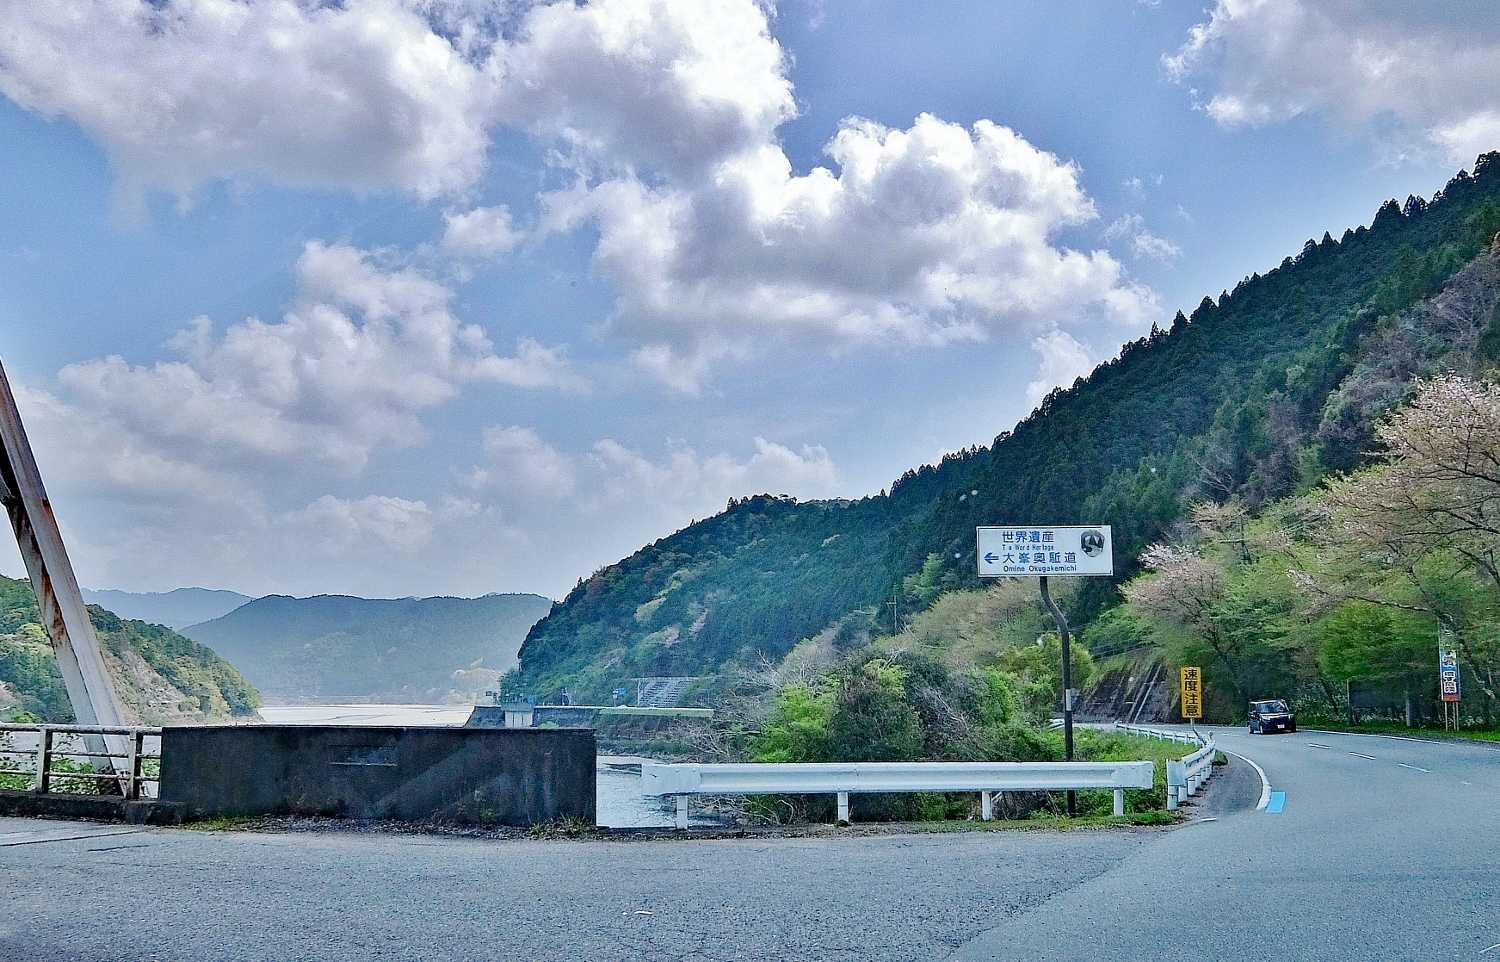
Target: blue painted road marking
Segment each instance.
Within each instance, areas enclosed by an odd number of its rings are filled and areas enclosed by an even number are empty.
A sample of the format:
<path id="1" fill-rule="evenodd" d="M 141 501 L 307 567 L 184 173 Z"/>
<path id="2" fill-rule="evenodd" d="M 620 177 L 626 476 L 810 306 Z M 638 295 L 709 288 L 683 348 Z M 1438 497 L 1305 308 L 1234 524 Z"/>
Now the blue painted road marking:
<path id="1" fill-rule="evenodd" d="M 1282 813 L 1285 805 L 1285 793 L 1281 791 L 1274 791 L 1270 793 L 1270 798 L 1265 810 L 1267 813 L 1274 814 Z"/>

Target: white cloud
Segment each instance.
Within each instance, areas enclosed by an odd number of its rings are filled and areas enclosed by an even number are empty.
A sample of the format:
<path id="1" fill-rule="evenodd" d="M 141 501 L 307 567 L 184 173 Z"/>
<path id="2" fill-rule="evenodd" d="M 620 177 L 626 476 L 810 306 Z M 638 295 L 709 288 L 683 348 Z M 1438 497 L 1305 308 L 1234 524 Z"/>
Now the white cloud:
<path id="1" fill-rule="evenodd" d="M 764 493 L 812 496 L 830 493 L 836 481 L 836 469 L 826 449 L 808 444 L 798 450 L 758 437 L 754 439 L 755 453 L 743 461 L 725 453 L 702 456 L 691 445 L 670 443 L 663 457 L 655 460 L 610 438 L 595 442 L 588 459 L 593 469 L 593 492 L 600 506 L 637 503 L 648 497 L 681 513 L 703 518 L 722 509 L 728 497 Z"/>
<path id="2" fill-rule="evenodd" d="M 483 440 L 484 458 L 464 478 L 480 498 L 492 498 L 514 519 L 536 516 L 536 511 L 545 511 L 550 523 L 568 526 L 570 514 L 574 520 L 618 515 L 621 508 L 629 507 L 632 522 L 650 537 L 721 510 L 728 498 L 763 493 L 813 497 L 833 495 L 838 481 L 836 466 L 825 448 L 813 444 L 794 448 L 759 437 L 753 438 L 753 452 L 743 458 L 727 452 L 705 453 L 682 441 L 670 441 L 657 457 L 612 438 L 602 438 L 580 453 L 564 453 L 540 437 L 533 429 L 518 425 L 487 428 Z"/>
<path id="3" fill-rule="evenodd" d="M 1210 88 L 1194 96 L 1215 121 L 1227 127 L 1260 126 L 1308 114 L 1325 114 L 1350 124 L 1393 119 L 1408 137 L 1437 144 L 1456 166 L 1471 163 L 1479 152 L 1500 147 L 1500 115 L 1494 114 L 1494 92 L 1500 88 L 1500 21 L 1487 4 L 1437 9 L 1391 0 L 1218 0 L 1205 21 L 1194 26 L 1179 51 L 1162 59 L 1169 77 L 1180 82 L 1199 77 Z"/>
<path id="4" fill-rule="evenodd" d="M 1040 402 L 1053 388 L 1070 386 L 1076 378 L 1087 375 L 1096 365 L 1085 345 L 1063 330 L 1054 330 L 1033 339 L 1031 344 L 1041 361 L 1036 378 L 1027 385 L 1027 402 L 1034 405 Z"/>
<path id="5" fill-rule="evenodd" d="M 0 92 L 29 110 L 73 120 L 107 150 L 128 193 L 157 188 L 186 196 L 200 184 L 224 178 L 261 179 L 298 186 L 402 189 L 427 199 L 475 184 L 484 167 L 496 85 L 483 64 L 436 31 L 423 12 L 456 26 L 472 41 L 476 20 L 457 4 L 419 0 L 352 0 L 338 4 L 282 0 L 81 0 L 69 3 L 0 3 Z"/>
<path id="6" fill-rule="evenodd" d="M 840 123 L 825 147 L 829 166 L 796 172 L 779 144 L 779 128 L 798 114 L 786 55 L 770 30 L 771 5 L 757 0 L 609 0 L 497 5 L 459 0 L 348 0 L 338 5 L 286 0 L 90 0 L 77 4 L 10 4 L 0 12 L 0 91 L 29 109 L 74 120 L 108 151 L 128 185 L 187 193 L 208 180 L 245 178 L 297 185 L 405 189 L 423 198 L 463 194 L 480 180 L 493 127 L 528 131 L 575 185 L 543 196 L 544 231 L 598 230 L 593 262 L 619 294 L 605 331 L 626 345 L 638 368 L 682 391 L 698 390 L 718 360 L 747 357 L 770 337 L 927 346 L 985 339 L 1000 330 L 1043 330 L 1060 312 L 1140 326 L 1157 307 L 1150 291 L 1132 281 L 1108 250 L 1069 250 L 1058 233 L 1097 216 L 1075 167 L 989 119 L 965 127 L 924 114 L 903 130 L 852 117 Z M 441 249 L 464 258 L 502 254 L 520 241 L 508 207 L 449 210 Z"/>
<path id="7" fill-rule="evenodd" d="M 1143 217 L 1138 213 L 1123 216 L 1110 223 L 1102 234 L 1110 242 L 1128 240 L 1133 255 L 1138 259 L 1148 259 L 1167 264 L 1181 256 L 1181 249 L 1174 243 L 1151 232 L 1146 226 Z"/>
<path id="8" fill-rule="evenodd" d="M 299 543 L 327 555 L 345 555 L 355 551 L 373 549 L 409 553 L 426 546 L 431 540 L 439 520 L 437 514 L 423 501 L 376 495 L 347 499 L 324 495 L 301 509 L 291 512 L 281 519 L 287 533 Z"/>
<path id="9" fill-rule="evenodd" d="M 711 173 L 717 161 L 769 143 L 777 126 L 797 114 L 791 84 L 785 75 L 785 56 L 770 32 L 764 8 L 755 0 L 599 0 L 582 6 L 567 2 L 535 7 L 520 25 L 520 39 L 495 51 L 496 71 L 503 77 L 499 113 L 508 123 L 525 128 L 541 139 L 564 142 L 579 160 L 615 171 L 652 170 L 681 181 Z"/>
<path id="10" fill-rule="evenodd" d="M 46 403 L 67 405 L 79 422 L 112 438 L 112 446 L 140 466 L 159 456 L 208 468 L 241 468 L 294 459 L 319 461 L 347 471 L 360 468 L 377 447 L 412 445 L 423 438 L 422 413 L 452 398 L 464 383 L 486 381 L 521 388 L 577 388 L 583 385 L 560 351 L 523 338 L 513 356 L 499 356 L 481 328 L 461 322 L 450 310 L 451 290 L 408 267 L 382 267 L 371 253 L 350 247 L 309 242 L 297 263 L 298 298 L 280 321 L 268 323 L 252 316 L 219 332 L 208 318 L 199 318 L 169 342 L 178 359 L 137 366 L 115 356 L 68 365 L 57 376 L 66 398 Z"/>
<path id="11" fill-rule="evenodd" d="M 495 488 L 522 499 L 533 501 L 554 500 L 572 495 L 576 485 L 576 471 L 573 460 L 544 441 L 532 428 L 517 426 L 486 428 L 483 438 L 484 463 L 473 470 L 467 480 L 475 488 Z"/>
<path id="12" fill-rule="evenodd" d="M 218 509 L 228 502 L 238 502 L 242 507 L 259 502 L 254 492 L 244 489 L 232 476 L 219 469 L 183 458 L 180 453 L 163 449 L 109 418 L 104 418 L 42 390 L 18 383 L 12 385 L 18 406 L 45 477 L 51 480 L 86 481 L 94 488 L 111 492 L 116 498 L 190 500 L 213 505 Z"/>
<path id="13" fill-rule="evenodd" d="M 1095 218 L 1095 207 L 1078 183 L 1078 171 L 1005 127 L 984 120 L 967 129 L 924 114 L 907 130 L 894 130 L 868 121 L 846 120 L 826 149 L 838 172 L 823 167 L 796 176 L 780 147 L 769 144 L 721 161 L 712 180 L 681 186 L 617 178 L 548 195 L 544 222 L 553 231 L 592 221 L 601 232 L 595 263 L 621 292 L 609 330 L 642 344 L 635 361 L 679 388 L 694 390 L 714 357 L 745 352 L 763 336 L 813 337 L 836 343 L 877 342 L 928 345 L 980 340 L 997 330 L 1038 325 L 1062 311 L 1138 325 L 1156 308 L 1150 292 L 1130 281 L 1117 261 L 1105 251 L 1079 252 L 1053 244 L 1057 230 Z"/>
<path id="14" fill-rule="evenodd" d="M 490 207 L 480 207 L 464 212 L 449 212 L 444 215 L 445 229 L 441 244 L 444 251 L 461 256 L 492 256 L 508 252 L 519 243 L 523 235 L 514 227 L 510 210 L 504 205 Z"/>

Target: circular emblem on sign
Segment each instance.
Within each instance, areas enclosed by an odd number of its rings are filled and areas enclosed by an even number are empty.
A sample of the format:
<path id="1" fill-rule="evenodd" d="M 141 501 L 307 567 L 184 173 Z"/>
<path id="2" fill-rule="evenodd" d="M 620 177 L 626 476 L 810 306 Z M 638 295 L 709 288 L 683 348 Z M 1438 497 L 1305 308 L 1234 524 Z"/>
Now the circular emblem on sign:
<path id="1" fill-rule="evenodd" d="M 1080 547 L 1084 554 L 1091 558 L 1099 556 L 1105 548 L 1105 539 L 1103 533 L 1097 530 L 1089 530 L 1082 533 L 1080 540 Z"/>

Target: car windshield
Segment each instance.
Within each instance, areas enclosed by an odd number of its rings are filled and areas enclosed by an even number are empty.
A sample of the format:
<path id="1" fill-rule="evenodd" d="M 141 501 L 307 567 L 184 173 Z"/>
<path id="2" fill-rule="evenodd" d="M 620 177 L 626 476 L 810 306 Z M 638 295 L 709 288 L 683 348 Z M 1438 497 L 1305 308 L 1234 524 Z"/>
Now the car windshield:
<path id="1" fill-rule="evenodd" d="M 1263 713 L 1282 713 L 1288 710 L 1286 702 L 1279 700 L 1257 702 L 1253 704 L 1254 710 Z"/>

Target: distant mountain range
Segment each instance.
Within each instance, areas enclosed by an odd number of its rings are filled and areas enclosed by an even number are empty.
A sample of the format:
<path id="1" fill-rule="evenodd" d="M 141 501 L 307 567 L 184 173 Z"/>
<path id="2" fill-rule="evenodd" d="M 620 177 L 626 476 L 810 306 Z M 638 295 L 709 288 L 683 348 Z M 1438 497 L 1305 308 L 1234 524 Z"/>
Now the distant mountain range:
<path id="1" fill-rule="evenodd" d="M 186 627 L 182 632 L 227 659 L 272 702 L 360 700 L 422 702 L 469 700 L 493 685 L 502 673 L 516 667 L 519 647 L 528 630 L 552 608 L 552 600 L 533 594 L 493 594 L 477 598 L 367 599 L 336 594 L 302 598 L 274 595 L 250 601 L 212 619 Z"/>
<path id="2" fill-rule="evenodd" d="M 133 619 L 177 629 L 218 618 L 251 601 L 252 597 L 232 591 L 208 589 L 197 587 L 185 587 L 166 592 L 132 592 L 116 590 L 83 590 L 85 601 L 102 607 L 125 619 Z"/>

